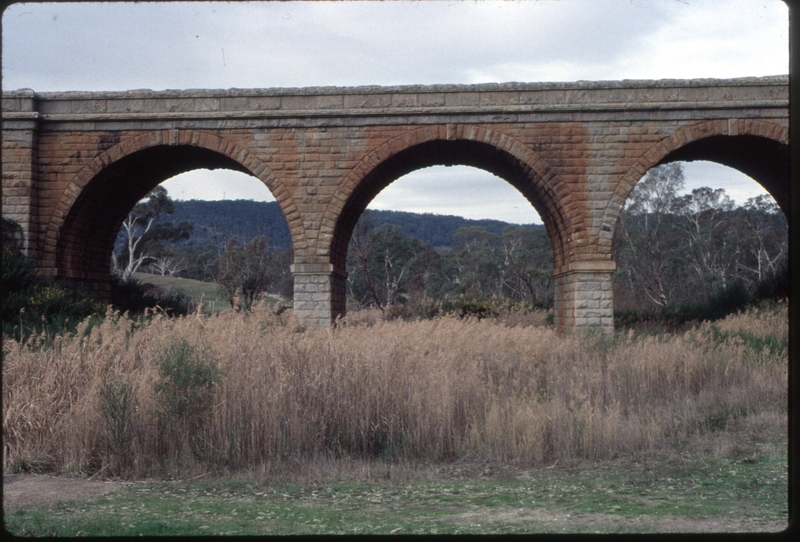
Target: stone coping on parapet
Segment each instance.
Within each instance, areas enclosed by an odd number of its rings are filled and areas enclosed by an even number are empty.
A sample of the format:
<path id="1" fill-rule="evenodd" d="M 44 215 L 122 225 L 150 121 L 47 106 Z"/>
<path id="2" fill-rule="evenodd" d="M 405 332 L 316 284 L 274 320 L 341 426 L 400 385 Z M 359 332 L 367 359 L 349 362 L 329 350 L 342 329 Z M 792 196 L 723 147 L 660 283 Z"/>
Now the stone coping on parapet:
<path id="1" fill-rule="evenodd" d="M 711 78 L 639 80 L 631 79 L 604 81 L 548 82 L 519 82 L 464 84 L 403 85 L 389 86 L 370 85 L 366 86 L 323 86 L 213 89 L 169 89 L 161 90 L 139 89 L 120 91 L 61 91 L 37 92 L 29 88 L 3 91 L 3 96 L 52 100 L 159 98 L 249 97 L 254 96 L 304 96 L 370 94 L 460 93 L 465 92 L 496 92 L 570 90 L 633 89 L 656 89 L 731 86 L 780 86 L 789 84 L 789 75 L 774 75 L 772 76 L 732 78 L 727 79 Z"/>
<path id="2" fill-rule="evenodd" d="M 344 87 L 324 87 L 260 89 L 69 92 L 35 92 L 29 89 L 4 92 L 2 102 L 3 129 L 32 129 L 31 123 L 45 122 L 60 129 L 85 125 L 87 129 L 100 129 L 99 123 L 119 129 L 123 122 L 137 129 L 153 128 L 154 122 L 170 127 L 208 127 L 220 122 L 251 127 L 254 123 L 318 122 L 326 125 L 347 122 L 361 124 L 380 118 L 382 123 L 491 122 L 515 119 L 517 115 L 544 115 L 571 120 L 573 114 L 620 115 L 619 120 L 656 114 L 686 116 L 700 110 L 751 110 L 744 116 L 788 116 L 788 75 L 731 79 L 635 80 L 565 83 L 499 83 L 468 85 L 431 85 Z"/>

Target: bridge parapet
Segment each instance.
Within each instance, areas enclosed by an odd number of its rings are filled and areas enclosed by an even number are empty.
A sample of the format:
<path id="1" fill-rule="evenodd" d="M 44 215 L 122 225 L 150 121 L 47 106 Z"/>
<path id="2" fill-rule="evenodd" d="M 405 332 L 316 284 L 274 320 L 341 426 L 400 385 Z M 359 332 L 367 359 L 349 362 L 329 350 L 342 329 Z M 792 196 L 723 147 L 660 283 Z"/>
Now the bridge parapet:
<path id="1" fill-rule="evenodd" d="M 666 114 L 699 109 L 788 108 L 788 78 L 783 75 L 758 78 L 675 80 L 640 80 L 558 83 L 506 83 L 502 84 L 284 88 L 209 90 L 137 90 L 114 92 L 49 92 L 35 93 L 29 89 L 3 92 L 4 129 L 14 128 L 13 122 L 34 120 L 47 123 L 91 123 L 86 129 L 108 129 L 108 123 L 146 123 L 148 128 L 155 128 L 154 121 L 163 127 L 181 127 L 182 122 L 225 120 L 225 127 L 232 128 L 252 120 L 273 120 L 278 126 L 307 125 L 309 120 L 339 117 L 356 124 L 365 117 L 401 117 L 398 122 L 406 122 L 405 117 L 424 117 L 415 123 L 440 122 L 429 116 L 478 114 L 483 121 L 509 120 L 495 116 L 541 113 L 617 113 L 628 119 L 641 117 L 641 112 Z"/>

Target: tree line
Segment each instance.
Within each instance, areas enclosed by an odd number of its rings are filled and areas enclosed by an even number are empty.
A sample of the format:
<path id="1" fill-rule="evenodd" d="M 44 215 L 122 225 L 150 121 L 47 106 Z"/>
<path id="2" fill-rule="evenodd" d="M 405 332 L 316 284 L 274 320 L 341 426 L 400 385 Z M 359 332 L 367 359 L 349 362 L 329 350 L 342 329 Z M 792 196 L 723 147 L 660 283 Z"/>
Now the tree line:
<path id="1" fill-rule="evenodd" d="M 293 283 L 289 267 L 292 262 L 292 248 L 274 247 L 272 243 L 273 229 L 280 240 L 289 233 L 276 202 L 229 201 L 219 202 L 174 202 L 160 185 L 138 203 L 124 221 L 116 241 L 111 270 L 121 281 L 131 281 L 137 271 L 215 282 L 234 307 L 249 308 L 261 292 L 268 291 L 291 298 Z M 472 220 L 461 217 L 388 211 L 367 211 L 361 218 L 349 251 L 350 274 L 349 291 L 359 298 L 358 305 L 384 308 L 409 298 L 409 288 L 423 296 L 441 297 L 463 293 L 476 296 L 490 280 L 480 276 L 479 259 L 490 254 L 495 258 L 512 258 L 517 276 L 494 277 L 493 295 L 516 297 L 523 286 L 534 292 L 541 306 L 546 305 L 549 274 L 543 285 L 524 273 L 525 259 L 519 248 L 526 244 L 538 244 L 549 250 L 543 225 L 512 226 L 497 220 Z M 373 247 L 382 247 L 384 273 L 375 275 L 378 253 L 371 253 Z M 446 259 L 437 263 L 440 254 L 458 258 L 453 263 Z M 425 278 L 419 276 L 420 265 L 427 266 Z M 391 271 L 392 266 L 399 266 L 400 274 L 395 277 Z M 425 240 L 406 234 L 406 228 Z M 364 287 L 372 292 L 372 296 L 364 296 Z M 539 259 L 545 261 L 550 257 L 546 253 Z M 500 250 L 511 251 L 502 257 Z M 194 217 L 196 224 L 185 219 Z M 276 211 L 281 220 L 274 220 Z"/>
<path id="2" fill-rule="evenodd" d="M 182 201 L 172 201 L 171 213 L 161 215 L 154 220 L 154 226 L 169 222 L 174 224 L 187 223 L 192 225 L 191 237 L 178 240 L 173 246 L 182 250 L 213 245 L 222 248 L 230 237 L 235 236 L 245 241 L 261 235 L 269 236 L 269 249 L 276 252 L 291 248 L 291 238 L 287 224 L 278 203 L 274 201 L 269 202 L 245 200 L 206 201 L 194 200 Z M 490 232 L 499 234 L 510 224 L 498 220 L 484 219 L 469 219 L 457 216 L 397 211 L 371 210 L 371 222 L 376 227 L 387 223 L 401 226 L 403 233 L 430 243 L 434 246 L 451 246 L 455 232 L 460 228 L 480 225 Z M 117 249 L 121 251 L 124 238 L 119 237 Z"/>
<path id="3" fill-rule="evenodd" d="M 347 292 L 352 304 L 359 308 L 374 307 L 382 310 L 412 299 L 419 300 L 423 298 L 442 300 L 456 297 L 483 298 L 505 298 L 539 307 L 548 308 L 552 306 L 553 292 L 551 275 L 552 263 L 552 249 L 544 228 L 530 228 L 508 225 L 499 234 L 487 231 L 482 225 L 457 229 L 451 247 L 435 247 L 414 237 L 403 235 L 401 226 L 389 224 L 374 227 L 368 210 L 359 219 L 349 245 L 347 257 Z"/>
<path id="4" fill-rule="evenodd" d="M 615 303 L 616 309 L 668 308 L 691 302 L 707 302 L 727 291 L 739 290 L 745 299 L 761 287 L 764 295 L 785 295 L 788 282 L 788 230 L 785 216 L 770 195 L 755 196 L 739 206 L 721 189 L 701 187 L 684 194 L 685 180 L 682 163 L 671 163 L 651 169 L 632 191 L 616 225 L 613 246 L 617 270 L 614 275 Z M 544 229 L 507 226 L 498 234 L 477 226 L 458 229 L 449 248 L 437 248 L 406 235 L 397 225 L 372 226 L 369 213 L 363 214 L 356 228 L 348 250 L 348 294 L 355 307 L 373 306 L 383 309 L 412 298 L 447 299 L 460 296 L 483 299 L 507 299 L 534 307 L 553 308 L 552 247 Z"/>
<path id="5" fill-rule="evenodd" d="M 682 164 L 672 163 L 651 169 L 630 194 L 616 227 L 614 241 L 614 257 L 618 267 L 615 277 L 615 307 L 620 308 L 638 308 L 649 306 L 663 308 L 693 301 L 709 299 L 723 291 L 735 288 L 752 291 L 765 282 L 779 278 L 788 281 L 788 226 L 784 214 L 770 196 L 762 195 L 750 198 L 740 207 L 723 190 L 701 187 L 683 195 L 685 180 Z"/>
<path id="6" fill-rule="evenodd" d="M 221 248 L 217 242 L 201 245 L 181 244 L 192 236 L 194 225 L 185 220 L 175 225 L 168 217 L 175 212 L 175 204 L 163 186 L 157 186 L 127 215 L 118 234 L 111 265 L 112 274 L 124 283 L 133 282 L 135 272 L 142 270 L 155 274 L 188 278 L 217 283 L 219 291 L 226 297 L 233 308 L 248 310 L 263 292 L 271 291 L 291 297 L 293 284 L 289 267 L 292 261 L 291 248 L 277 252 L 269 250 L 267 236 L 259 235 L 241 243 L 237 235 L 227 238 Z"/>
<path id="7" fill-rule="evenodd" d="M 685 179 L 682 164 L 674 163 L 652 168 L 631 193 L 615 227 L 613 247 L 617 270 L 614 275 L 615 305 L 618 309 L 664 308 L 691 301 L 707 299 L 734 286 L 750 290 L 786 272 L 788 244 L 786 218 L 770 196 L 763 195 L 749 199 L 740 207 L 722 189 L 698 188 L 684 194 Z M 552 248 L 544 226 L 515 226 L 496 221 L 467 221 L 467 225 L 453 229 L 457 217 L 367 210 L 358 220 L 347 251 L 347 292 L 350 309 L 373 307 L 383 310 L 412 301 L 462 299 L 502 299 L 548 310 L 553 307 Z M 215 282 L 233 305 L 248 309 L 261 292 L 268 291 L 291 297 L 293 285 L 289 266 L 292 262 L 292 249 L 272 250 L 265 232 L 248 238 L 235 235 L 203 244 L 189 243 L 196 226 L 186 221 L 175 223 L 169 220 L 176 207 L 164 189 L 159 186 L 134 208 L 120 231 L 113 265 L 116 273 L 127 281 L 137 269 Z M 423 233 L 434 242 L 409 234 L 408 229 Z M 449 240 L 441 236 L 450 227 Z M 386 222 L 395 217 L 400 223 Z"/>

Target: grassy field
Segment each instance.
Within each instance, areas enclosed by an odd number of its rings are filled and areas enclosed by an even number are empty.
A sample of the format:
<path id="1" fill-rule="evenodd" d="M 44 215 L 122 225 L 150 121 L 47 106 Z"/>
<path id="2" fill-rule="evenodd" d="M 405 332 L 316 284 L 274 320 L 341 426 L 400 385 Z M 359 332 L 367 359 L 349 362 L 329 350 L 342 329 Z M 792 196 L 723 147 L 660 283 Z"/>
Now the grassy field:
<path id="1" fill-rule="evenodd" d="M 129 489 L 93 501 L 7 515 L 8 526 L 20 533 L 71 533 L 108 527 L 116 513 L 130 514 L 129 533 L 241 533 L 402 532 L 553 532 L 780 529 L 787 517 L 786 436 L 788 393 L 788 330 L 785 304 L 757 308 L 677 334 L 636 333 L 559 335 L 546 326 L 512 325 L 502 319 L 480 321 L 447 317 L 415 322 L 387 321 L 362 315 L 343 321 L 336 329 L 305 329 L 288 313 L 276 315 L 264 307 L 248 314 L 231 312 L 169 319 L 157 314 L 144 321 L 110 314 L 102 324 L 52 341 L 34 337 L 23 345 L 8 339 L 3 342 L 3 414 L 4 470 L 136 480 Z"/>
<path id="2" fill-rule="evenodd" d="M 230 305 L 227 299 L 219 294 L 216 283 L 206 282 L 191 279 L 157 275 L 139 272 L 134 275 L 135 279 L 143 283 L 149 283 L 167 290 L 171 288 L 181 289 L 196 303 L 202 302 L 207 312 L 213 313 L 230 309 Z M 271 306 L 280 299 L 278 296 L 268 295 L 264 297 Z"/>
<path id="3" fill-rule="evenodd" d="M 66 502 L 47 508 L 20 510 L 5 516 L 6 527 L 12 534 L 30 536 L 272 535 L 347 534 L 511 534 L 540 533 L 777 532 L 788 525 L 786 439 L 779 439 L 746 457 L 717 459 L 687 454 L 671 457 L 629 458 L 570 469 L 550 468 L 518 470 L 488 469 L 482 465 L 471 466 L 459 463 L 434 467 L 354 463 L 338 469 L 348 475 L 299 483 L 240 476 L 185 482 L 137 482 L 115 493 L 80 501 Z"/>

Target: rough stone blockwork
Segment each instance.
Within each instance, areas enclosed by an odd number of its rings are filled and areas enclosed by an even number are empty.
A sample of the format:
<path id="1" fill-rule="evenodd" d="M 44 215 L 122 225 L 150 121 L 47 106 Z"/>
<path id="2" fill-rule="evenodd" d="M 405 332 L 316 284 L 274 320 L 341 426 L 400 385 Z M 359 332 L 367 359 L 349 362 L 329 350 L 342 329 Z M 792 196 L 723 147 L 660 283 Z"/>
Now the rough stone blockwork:
<path id="1" fill-rule="evenodd" d="M 330 325 L 345 309 L 345 250 L 357 218 L 379 191 L 408 171 L 433 165 L 465 164 L 485 169 L 507 180 L 532 202 L 545 223 L 553 246 L 557 325 L 565 331 L 589 326 L 613 329 L 612 240 L 617 218 L 631 189 L 651 166 L 674 160 L 710 159 L 742 170 L 764 186 L 788 210 L 788 77 L 762 78 L 420 86 L 280 89 L 36 93 L 28 89 L 2 93 L 2 146 L 3 214 L 22 224 L 27 249 L 44 275 L 68 278 L 94 288 L 99 297 L 108 297 L 109 265 L 114 238 L 124 216 L 150 189 L 173 175 L 196 168 L 225 168 L 248 172 L 265 184 L 280 204 L 293 235 L 296 314 L 310 325 Z"/>

